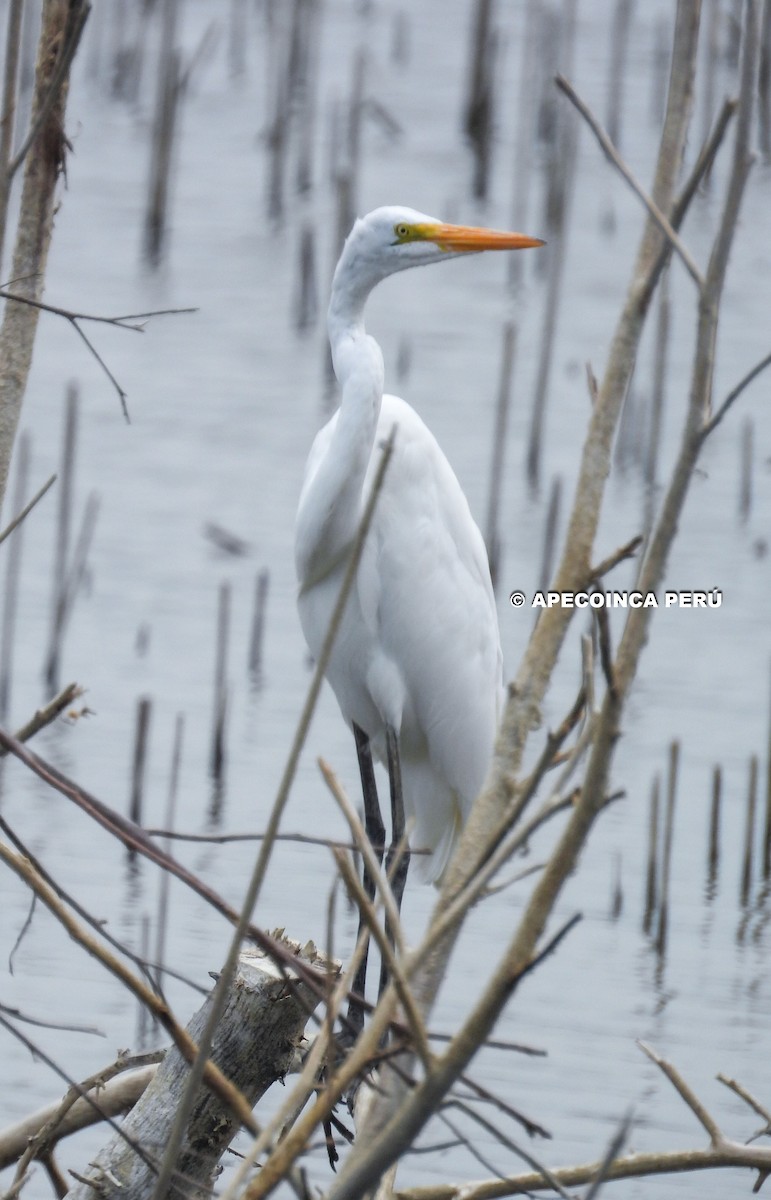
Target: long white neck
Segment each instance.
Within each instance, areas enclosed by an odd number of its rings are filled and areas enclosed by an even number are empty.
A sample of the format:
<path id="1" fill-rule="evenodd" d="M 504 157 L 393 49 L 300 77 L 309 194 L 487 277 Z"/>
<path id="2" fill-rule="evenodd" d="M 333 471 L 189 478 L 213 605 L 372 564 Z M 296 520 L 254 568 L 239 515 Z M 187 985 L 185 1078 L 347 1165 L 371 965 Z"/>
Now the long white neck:
<path id="1" fill-rule="evenodd" d="M 301 497 L 296 540 L 298 574 L 302 587 L 308 587 L 326 575 L 340 563 L 354 537 L 361 514 L 363 485 L 374 445 L 384 386 L 384 371 L 382 354 L 376 341 L 366 334 L 363 321 L 363 309 L 371 289 L 378 280 L 369 278 L 359 270 L 350 270 L 345 253 L 341 258 L 334 277 L 328 314 L 328 329 L 334 369 L 342 391 L 340 408 L 330 425 L 332 431 L 320 460 L 310 466 Z"/>

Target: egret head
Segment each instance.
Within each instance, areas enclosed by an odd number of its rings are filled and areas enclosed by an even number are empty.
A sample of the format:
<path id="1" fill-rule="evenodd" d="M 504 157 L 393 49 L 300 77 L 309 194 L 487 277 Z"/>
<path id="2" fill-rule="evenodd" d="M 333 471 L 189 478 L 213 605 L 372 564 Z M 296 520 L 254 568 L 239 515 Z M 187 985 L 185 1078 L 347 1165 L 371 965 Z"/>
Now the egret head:
<path id="1" fill-rule="evenodd" d="M 386 276 L 413 266 L 425 265 L 461 255 L 489 250 L 511 250 L 542 246 L 543 240 L 525 235 L 469 226 L 451 225 L 410 208 L 398 206 L 386 206 L 377 209 L 356 221 L 347 239 L 338 266 L 338 272 L 347 276 L 359 286 L 368 290 Z"/>

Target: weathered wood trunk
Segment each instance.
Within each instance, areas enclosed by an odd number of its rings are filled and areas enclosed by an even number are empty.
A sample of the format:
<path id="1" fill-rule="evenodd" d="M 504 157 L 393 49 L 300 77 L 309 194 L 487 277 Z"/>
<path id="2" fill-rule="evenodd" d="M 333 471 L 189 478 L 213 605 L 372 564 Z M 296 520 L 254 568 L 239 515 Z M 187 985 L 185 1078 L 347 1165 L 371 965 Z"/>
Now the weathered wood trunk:
<path id="1" fill-rule="evenodd" d="M 318 1000 L 310 987 L 296 978 L 289 981 L 269 958 L 254 949 L 243 952 L 212 1046 L 211 1059 L 252 1104 L 291 1069 L 308 1017 Z M 149 1087 L 121 1126 L 133 1143 L 141 1148 L 141 1155 L 118 1134 L 111 1139 L 68 1195 L 69 1200 L 94 1200 L 95 1196 L 125 1200 L 147 1200 L 153 1194 L 157 1173 L 190 1069 L 174 1046 L 167 1053 Z M 237 1117 L 205 1084 L 196 1097 L 175 1168 L 179 1186 L 172 1185 L 167 1194 L 171 1198 L 210 1197 L 212 1182 L 220 1158 L 240 1128 Z M 186 1028 L 197 1044 L 207 1019 L 211 1000 L 207 999 Z M 287 943 L 306 963 L 323 968 L 326 964 L 311 943 L 301 950 L 297 944 Z"/>

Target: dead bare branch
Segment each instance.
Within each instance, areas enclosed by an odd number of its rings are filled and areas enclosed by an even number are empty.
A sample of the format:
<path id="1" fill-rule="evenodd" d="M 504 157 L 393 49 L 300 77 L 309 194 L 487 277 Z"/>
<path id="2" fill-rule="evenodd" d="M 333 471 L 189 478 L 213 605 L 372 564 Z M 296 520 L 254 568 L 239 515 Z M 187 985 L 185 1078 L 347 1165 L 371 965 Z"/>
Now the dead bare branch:
<path id="1" fill-rule="evenodd" d="M 555 81 L 557 86 L 568 98 L 590 127 L 605 155 L 621 174 L 645 206 L 653 220 L 666 237 L 672 247 L 678 255 L 699 289 L 703 287 L 704 281 L 701 273 L 691 255 L 668 219 L 634 176 L 589 108 L 565 77 L 558 74 Z"/>
<path id="2" fill-rule="evenodd" d="M 11 521 L 0 534 L 0 544 L 7 539 L 10 535 L 22 522 L 53 485 L 58 477 L 54 474 L 48 480 L 16 516 Z"/>

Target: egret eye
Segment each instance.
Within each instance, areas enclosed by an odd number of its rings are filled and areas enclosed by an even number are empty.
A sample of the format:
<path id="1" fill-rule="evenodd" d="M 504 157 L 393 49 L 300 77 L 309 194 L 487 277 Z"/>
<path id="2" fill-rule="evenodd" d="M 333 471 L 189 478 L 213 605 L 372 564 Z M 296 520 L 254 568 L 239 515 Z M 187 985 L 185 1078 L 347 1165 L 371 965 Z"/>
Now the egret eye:
<path id="1" fill-rule="evenodd" d="M 398 240 L 401 241 L 409 240 L 411 233 L 410 225 L 401 223 L 394 226 L 394 231 Z"/>

